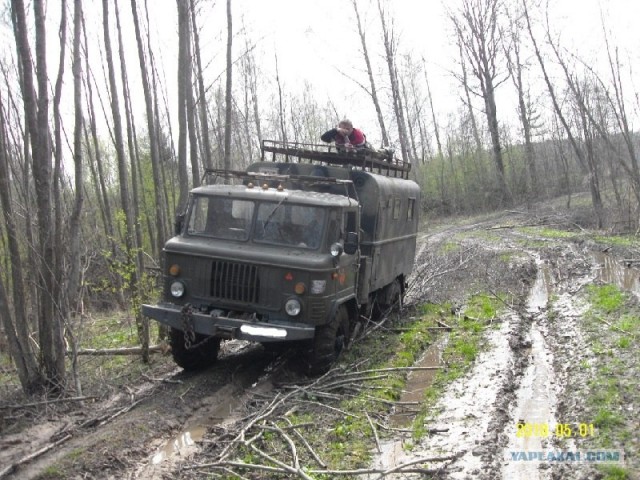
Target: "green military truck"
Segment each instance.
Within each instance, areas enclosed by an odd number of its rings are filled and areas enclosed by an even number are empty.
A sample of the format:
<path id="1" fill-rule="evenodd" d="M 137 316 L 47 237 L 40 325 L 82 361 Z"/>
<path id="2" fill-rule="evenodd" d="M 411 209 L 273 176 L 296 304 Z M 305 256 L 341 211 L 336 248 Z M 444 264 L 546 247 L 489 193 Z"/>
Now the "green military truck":
<path id="1" fill-rule="evenodd" d="M 186 370 L 203 368 L 215 362 L 222 339 L 241 339 L 268 344 L 295 342 L 302 345 L 310 373 L 326 372 L 352 334 L 360 319 L 401 299 L 413 267 L 419 218 L 420 190 L 416 183 L 407 178 L 411 167 L 387 152 L 365 151 L 346 152 L 322 145 L 287 143 L 265 140 L 262 144 L 262 158 L 244 171 L 208 170 L 202 186 L 192 189 L 185 213 L 177 216 L 176 233 L 164 246 L 164 276 L 163 301 L 155 305 L 143 305 L 143 314 L 170 327 L 170 344 L 175 362 Z"/>

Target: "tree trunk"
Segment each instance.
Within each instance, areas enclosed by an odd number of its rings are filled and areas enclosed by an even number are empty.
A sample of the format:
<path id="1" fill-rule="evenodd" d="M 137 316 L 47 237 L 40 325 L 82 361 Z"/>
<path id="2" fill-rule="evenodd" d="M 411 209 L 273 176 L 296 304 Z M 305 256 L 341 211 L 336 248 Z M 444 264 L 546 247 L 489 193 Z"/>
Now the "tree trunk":
<path id="1" fill-rule="evenodd" d="M 49 139 L 49 99 L 46 56 L 46 36 L 43 0 L 34 0 L 36 77 L 38 92 L 36 96 L 24 5 L 23 0 L 12 0 L 12 13 L 15 19 L 14 28 L 17 47 L 20 52 L 21 69 L 23 78 L 23 98 L 31 142 L 31 150 L 36 193 L 38 242 L 37 247 L 38 254 L 36 280 L 39 292 L 37 314 L 41 359 L 45 382 L 44 386 L 56 391 L 64 391 L 66 381 L 62 322 L 56 306 L 59 299 L 53 297 L 55 278 L 60 272 L 55 271 L 53 241 L 51 233 L 52 217 L 50 208 L 52 176 L 51 155 Z"/>
<path id="2" fill-rule="evenodd" d="M 203 160 L 204 166 L 209 169 L 213 168 L 213 164 L 211 150 L 211 143 L 209 133 L 209 126 L 207 110 L 206 94 L 204 84 L 204 77 L 201 58 L 199 32 L 197 27 L 194 0 L 190 0 L 191 20 L 194 38 L 194 48 L 196 63 L 196 74 L 198 89 L 198 97 L 196 103 L 199 113 L 201 132 Z"/>
<path id="3" fill-rule="evenodd" d="M 232 102 L 232 40 L 233 36 L 232 23 L 231 0 L 227 0 L 226 4 L 227 8 L 227 35 L 226 58 L 226 78 L 225 101 L 225 120 L 224 143 L 224 169 L 227 171 L 231 169 L 231 138 Z"/>
<path id="4" fill-rule="evenodd" d="M 0 91 L 0 205 L 2 209 L 10 264 L 13 312 L 11 311 L 2 275 L 0 275 L 0 315 L 5 334 L 8 340 L 9 353 L 16 366 L 23 391 L 28 394 L 36 393 L 42 385 L 43 379 L 38 369 L 38 365 L 29 336 L 23 269 L 23 265 L 18 242 L 10 185 L 8 145 L 6 131 L 5 109 Z"/>
<path id="5" fill-rule="evenodd" d="M 188 57 L 189 31 L 189 21 L 188 2 L 177 0 L 178 16 L 178 42 L 179 46 L 178 57 L 178 184 L 179 188 L 178 211 L 183 211 L 186 206 L 188 196 L 189 186 L 187 160 L 187 137 L 188 133 L 187 118 L 187 89 L 191 87 L 188 82 L 188 72 L 191 67 Z"/>
<path id="6" fill-rule="evenodd" d="M 159 146 L 155 121 L 154 106 L 149 83 L 149 77 L 145 58 L 136 5 L 136 0 L 130 0 L 136 38 L 143 91 L 145 100 L 147 123 L 151 154 L 152 173 L 154 185 L 154 191 L 156 218 L 156 242 L 155 251 L 158 256 L 163 248 L 167 231 L 166 211 L 164 207 L 165 203 L 162 196 L 163 186 L 160 163 Z"/>
<path id="7" fill-rule="evenodd" d="M 394 38 L 390 35 L 381 2 L 381 0 L 377 0 L 378 8 L 383 31 L 383 39 L 385 51 L 385 55 L 390 81 L 392 96 L 394 113 L 397 124 L 402 157 L 403 161 L 412 161 L 410 153 L 404 112 L 395 63 L 395 57 L 396 55 L 394 43 Z"/>
<path id="8" fill-rule="evenodd" d="M 352 4 L 356 15 L 358 32 L 363 50 L 363 54 L 371 89 L 370 93 L 376 112 L 381 133 L 382 145 L 386 147 L 390 145 L 389 139 L 385 125 L 384 119 L 378 98 L 377 91 L 367 47 L 365 33 L 362 27 L 361 20 L 356 0 L 352 0 Z"/>
<path id="9" fill-rule="evenodd" d="M 433 103 L 433 97 L 430 88 L 430 84 L 426 67 L 426 64 L 423 59 L 425 77 L 425 82 L 427 87 L 427 91 L 429 98 L 429 102 L 432 118 L 433 123 L 434 133 L 436 140 L 439 158 L 444 159 L 443 155 L 442 144 L 440 138 L 439 126 L 437 120 Z"/>

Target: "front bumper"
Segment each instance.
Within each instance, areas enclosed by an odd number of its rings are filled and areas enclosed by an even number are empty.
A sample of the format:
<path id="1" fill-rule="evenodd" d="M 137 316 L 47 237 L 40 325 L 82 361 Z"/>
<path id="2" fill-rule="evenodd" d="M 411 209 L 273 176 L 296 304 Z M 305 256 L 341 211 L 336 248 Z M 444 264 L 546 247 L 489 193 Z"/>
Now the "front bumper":
<path id="1" fill-rule="evenodd" d="M 288 324 L 280 323 L 276 324 L 219 316 L 215 316 L 192 310 L 189 314 L 189 319 L 196 333 L 228 339 L 232 338 L 263 343 L 278 341 L 295 341 L 313 339 L 316 327 L 298 324 Z M 184 330 L 183 319 L 183 308 L 169 302 L 156 305 L 142 305 L 142 314 L 148 317 L 179 330 Z"/>

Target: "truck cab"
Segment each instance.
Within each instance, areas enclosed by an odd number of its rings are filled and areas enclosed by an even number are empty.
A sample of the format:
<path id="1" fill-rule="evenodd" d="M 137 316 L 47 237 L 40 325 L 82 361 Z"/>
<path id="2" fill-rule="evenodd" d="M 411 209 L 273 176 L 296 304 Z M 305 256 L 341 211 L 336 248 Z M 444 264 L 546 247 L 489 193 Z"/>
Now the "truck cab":
<path id="1" fill-rule="evenodd" d="M 304 342 L 309 372 L 319 373 L 327 370 L 351 335 L 363 309 L 376 300 L 387 301 L 402 294 L 406 277 L 412 268 L 417 224 L 417 184 L 403 178 L 391 178 L 335 161 L 337 153 L 320 151 L 326 160 L 304 162 L 300 150 L 314 156 L 318 150 L 296 148 L 295 160 L 288 155 L 265 159 L 265 150 L 282 155 L 281 149 L 290 154 L 294 147 L 289 144 L 263 144 L 263 159 L 242 172 L 215 170 L 209 171 L 207 177 L 215 180 L 191 190 L 187 210 L 180 215 L 175 236 L 166 243 L 163 251 L 165 270 L 162 301 L 155 305 L 142 305 L 145 315 L 169 326 L 172 354 L 177 364 L 189 370 L 205 367 L 215 362 L 221 340 L 235 338 L 263 343 Z M 404 229 L 384 224 L 387 220 L 384 211 L 391 209 L 391 216 L 400 214 L 400 193 L 408 187 L 413 200 L 405 203 L 412 211 L 403 213 Z M 410 244 L 409 255 L 392 251 L 403 246 L 393 240 L 376 238 L 384 230 Z M 394 266 L 382 259 L 385 255 L 393 259 Z M 388 201 L 385 190 L 395 192 Z M 363 199 L 373 204 L 363 206 Z"/>

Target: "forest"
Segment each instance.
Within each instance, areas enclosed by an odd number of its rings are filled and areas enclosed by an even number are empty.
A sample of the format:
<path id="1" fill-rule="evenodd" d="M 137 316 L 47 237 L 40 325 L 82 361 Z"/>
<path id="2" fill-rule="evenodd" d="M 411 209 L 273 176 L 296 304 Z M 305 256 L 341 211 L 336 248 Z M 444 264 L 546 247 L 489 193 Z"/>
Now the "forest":
<path id="1" fill-rule="evenodd" d="M 153 2 L 130 0 L 61 0 L 57 2 L 13 0 L 1 2 L 3 47 L 0 63 L 4 82 L 0 89 L 0 200 L 3 216 L 0 225 L 0 353 L 2 364 L 13 364 L 24 394 L 82 394 L 82 381 L 75 368 L 76 353 L 82 346 L 84 318 L 92 311 L 127 310 L 133 314 L 143 363 L 154 343 L 148 322 L 140 313 L 139 304 L 157 297 L 163 244 L 173 233 L 173 217 L 183 209 L 190 189 L 199 185 L 205 168 L 241 169 L 259 156 L 262 139 L 317 144 L 321 132 L 352 112 L 345 112 L 335 99 L 318 98 L 308 83 L 295 90 L 279 73 L 278 52 L 268 57 L 260 48 L 260 39 L 245 27 L 234 0 L 216 3 L 203 0 L 176 0 L 170 10 L 175 30 L 161 32 L 177 45 L 177 71 L 166 71 L 153 22 Z M 603 40 L 597 63 L 564 44 L 544 3 L 531 0 L 462 0 L 447 5 L 445 18 L 457 56 L 448 60 L 449 88 L 458 100 L 451 114 L 440 116 L 429 61 L 414 55 L 396 25 L 396 2 L 384 0 L 342 2 L 341 15 L 348 14 L 352 31 L 348 32 L 357 75 L 342 71 L 344 88 L 367 97 L 362 109 L 374 120 L 365 127 L 375 146 L 389 146 L 412 165 L 412 177 L 422 187 L 423 219 L 507 209 L 525 209 L 542 200 L 563 196 L 569 208 L 576 193 L 588 192 L 594 227 L 617 232 L 636 232 L 639 227 L 640 181 L 635 124 L 640 106 L 630 45 L 618 44 L 604 13 L 597 34 Z M 215 15 L 222 22 L 215 35 L 205 20 Z M 265 64 L 275 67 L 275 74 L 266 73 Z M 175 91 L 166 78 L 177 78 Z"/>

